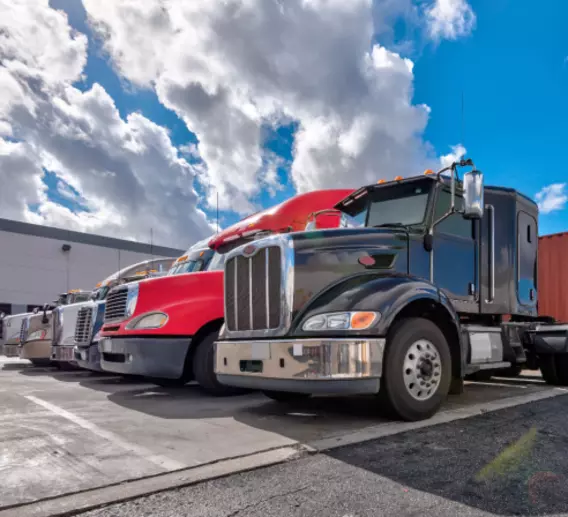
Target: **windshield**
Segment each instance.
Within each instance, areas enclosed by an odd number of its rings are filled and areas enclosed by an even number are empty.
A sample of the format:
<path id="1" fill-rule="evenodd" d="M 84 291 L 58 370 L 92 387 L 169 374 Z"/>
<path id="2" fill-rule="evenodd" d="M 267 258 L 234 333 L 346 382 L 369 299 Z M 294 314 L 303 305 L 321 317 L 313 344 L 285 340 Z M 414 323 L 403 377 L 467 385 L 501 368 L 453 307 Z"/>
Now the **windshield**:
<path id="1" fill-rule="evenodd" d="M 391 188 L 378 188 L 369 194 L 369 203 L 367 209 L 367 215 L 366 226 L 371 227 L 394 225 L 400 226 L 401 225 L 408 226 L 420 224 L 424 221 L 428 204 L 428 199 L 431 189 L 431 182 L 426 183 L 415 183 L 404 185 L 398 185 Z"/>
<path id="2" fill-rule="evenodd" d="M 209 264 L 208 268 L 207 266 L 207 271 L 213 271 L 222 270 L 224 265 L 225 259 L 225 255 L 223 254 L 216 253 L 213 257 Z"/>
<path id="3" fill-rule="evenodd" d="M 198 272 L 207 269 L 208 266 L 214 254 L 214 250 L 208 249 L 197 250 L 182 257 L 183 260 L 175 263 L 170 269 L 168 273 L 168 276 L 186 273 Z"/>

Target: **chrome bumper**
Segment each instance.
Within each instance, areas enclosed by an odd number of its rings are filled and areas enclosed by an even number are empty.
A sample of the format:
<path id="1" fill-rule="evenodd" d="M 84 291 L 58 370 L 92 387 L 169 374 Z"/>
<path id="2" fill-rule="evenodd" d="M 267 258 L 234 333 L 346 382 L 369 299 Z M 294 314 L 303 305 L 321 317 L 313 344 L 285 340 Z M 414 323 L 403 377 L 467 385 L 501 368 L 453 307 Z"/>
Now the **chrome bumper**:
<path id="1" fill-rule="evenodd" d="M 385 346 L 385 338 L 369 339 L 335 339 L 313 339 L 254 341 L 220 341 L 216 343 L 216 375 L 221 383 L 232 386 L 270 390 L 315 393 L 374 393 L 378 392 Z"/>

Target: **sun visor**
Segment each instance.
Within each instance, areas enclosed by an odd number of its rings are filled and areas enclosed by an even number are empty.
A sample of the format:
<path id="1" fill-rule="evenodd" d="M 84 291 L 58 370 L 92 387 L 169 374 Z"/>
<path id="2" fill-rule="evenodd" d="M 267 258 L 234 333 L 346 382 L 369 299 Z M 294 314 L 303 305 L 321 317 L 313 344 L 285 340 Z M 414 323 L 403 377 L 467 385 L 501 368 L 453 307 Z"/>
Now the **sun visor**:
<path id="1" fill-rule="evenodd" d="M 335 205 L 335 208 L 353 217 L 365 210 L 367 206 L 368 200 L 369 187 L 363 187 L 348 196 Z"/>

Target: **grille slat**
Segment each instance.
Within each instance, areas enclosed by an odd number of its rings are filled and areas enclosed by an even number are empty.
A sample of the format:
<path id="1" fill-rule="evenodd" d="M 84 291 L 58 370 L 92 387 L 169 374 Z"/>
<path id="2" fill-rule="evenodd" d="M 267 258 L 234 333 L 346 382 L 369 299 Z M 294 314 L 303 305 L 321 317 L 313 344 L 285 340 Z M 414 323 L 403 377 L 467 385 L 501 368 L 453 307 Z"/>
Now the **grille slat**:
<path id="1" fill-rule="evenodd" d="M 251 258 L 239 254 L 228 261 L 225 268 L 225 288 L 226 322 L 228 331 L 277 329 L 280 325 L 282 281 L 281 275 L 282 267 L 281 261 L 282 251 L 277 245 L 259 249 Z"/>
<path id="2" fill-rule="evenodd" d="M 20 334 L 20 343 L 24 343 L 27 339 L 27 318 L 24 318 L 22 321 L 21 325 Z"/>
<path id="3" fill-rule="evenodd" d="M 77 319 L 74 337 L 75 343 L 80 346 L 90 344 L 91 338 L 91 329 L 92 325 L 93 313 L 94 308 L 90 307 L 84 307 L 79 310 L 78 314 Z"/>
<path id="4" fill-rule="evenodd" d="M 121 320 L 125 318 L 128 293 L 128 288 L 122 288 L 113 291 L 109 294 L 106 301 L 105 314 L 104 319 L 105 323 L 117 320 Z"/>

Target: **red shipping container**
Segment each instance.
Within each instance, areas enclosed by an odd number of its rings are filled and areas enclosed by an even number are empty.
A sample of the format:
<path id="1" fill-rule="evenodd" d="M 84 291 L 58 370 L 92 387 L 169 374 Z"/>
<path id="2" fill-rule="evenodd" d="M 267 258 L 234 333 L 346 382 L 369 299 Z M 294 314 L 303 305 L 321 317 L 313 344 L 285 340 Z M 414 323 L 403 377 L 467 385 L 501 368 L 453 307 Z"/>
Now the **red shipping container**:
<path id="1" fill-rule="evenodd" d="M 554 317 L 558 322 L 568 322 L 568 232 L 546 235 L 539 238 L 538 259 L 538 315 Z"/>

